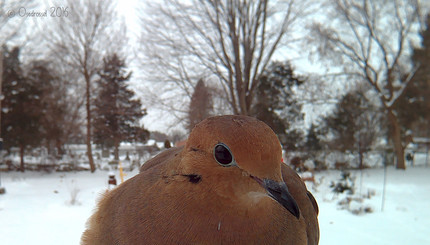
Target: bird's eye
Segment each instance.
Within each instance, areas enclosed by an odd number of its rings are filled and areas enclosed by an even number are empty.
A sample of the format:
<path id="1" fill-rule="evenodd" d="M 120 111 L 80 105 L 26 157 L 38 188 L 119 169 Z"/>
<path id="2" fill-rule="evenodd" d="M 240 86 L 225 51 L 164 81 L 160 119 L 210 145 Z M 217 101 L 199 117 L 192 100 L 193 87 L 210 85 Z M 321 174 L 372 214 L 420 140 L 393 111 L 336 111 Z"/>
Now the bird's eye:
<path id="1" fill-rule="evenodd" d="M 235 165 L 235 161 L 233 156 L 230 150 L 227 145 L 223 144 L 224 143 L 220 143 L 216 145 L 214 149 L 214 156 L 216 161 L 222 166 L 226 167 L 230 166 Z"/>

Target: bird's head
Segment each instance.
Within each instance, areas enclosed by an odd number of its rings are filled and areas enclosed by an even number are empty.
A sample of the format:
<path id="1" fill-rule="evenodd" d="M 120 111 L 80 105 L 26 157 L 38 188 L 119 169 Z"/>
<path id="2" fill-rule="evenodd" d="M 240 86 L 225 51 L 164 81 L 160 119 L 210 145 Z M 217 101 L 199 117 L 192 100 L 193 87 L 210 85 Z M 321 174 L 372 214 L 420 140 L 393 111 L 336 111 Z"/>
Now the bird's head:
<path id="1" fill-rule="evenodd" d="M 200 176 L 202 180 L 208 179 L 215 183 L 214 191 L 225 197 L 239 197 L 256 195 L 260 198 L 269 196 L 280 204 L 296 217 L 300 217 L 299 209 L 282 178 L 281 170 L 282 158 L 282 151 L 280 143 L 274 132 L 264 123 L 254 118 L 245 116 L 219 116 L 209 118 L 196 125 L 189 137 L 185 146 L 180 167 L 180 172 L 189 174 L 191 176 Z"/>

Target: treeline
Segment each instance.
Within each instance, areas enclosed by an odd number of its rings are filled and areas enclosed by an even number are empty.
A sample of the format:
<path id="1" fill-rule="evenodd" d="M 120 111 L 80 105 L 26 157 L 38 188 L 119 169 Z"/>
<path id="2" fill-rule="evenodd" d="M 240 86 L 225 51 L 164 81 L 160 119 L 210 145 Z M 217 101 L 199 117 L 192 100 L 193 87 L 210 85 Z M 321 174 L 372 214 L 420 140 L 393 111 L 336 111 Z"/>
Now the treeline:
<path id="1" fill-rule="evenodd" d="M 45 147 L 50 155 L 61 157 L 64 153 L 64 144 L 69 143 L 85 143 L 84 119 L 82 111 L 84 103 L 81 90 L 66 85 L 79 81 L 65 81 L 61 74 L 55 69 L 56 65 L 46 60 L 38 60 L 30 61 L 24 66 L 20 60 L 20 47 L 9 48 L 3 47 L 3 94 L 1 119 L 2 135 L 4 142 L 4 149 L 9 151 L 14 147 L 19 149 L 21 160 L 20 169 L 24 169 L 24 156 L 27 150 L 38 147 Z M 140 120 L 146 113 L 139 99 L 134 98 L 134 92 L 128 88 L 127 82 L 131 77 L 131 72 L 127 72 L 125 61 L 115 53 L 103 58 L 103 66 L 97 72 L 98 78 L 95 82 L 92 94 L 91 108 L 94 118 L 91 122 L 91 127 L 94 132 L 92 142 L 105 148 L 114 148 L 115 157 L 118 161 L 118 149 L 120 142 L 146 142 L 150 133 L 141 126 Z"/>
<path id="2" fill-rule="evenodd" d="M 24 170 L 24 156 L 27 150 L 37 147 L 45 147 L 52 156 L 61 157 L 66 143 L 85 143 L 91 171 L 95 171 L 92 149 L 93 143 L 105 148 L 114 148 L 115 158 L 118 159 L 118 147 L 121 142 L 145 142 L 150 134 L 141 124 L 141 118 L 147 114 L 141 102 L 128 87 L 132 75 L 127 66 L 127 36 L 124 22 L 117 15 L 114 1 L 65 1 L 59 10 L 67 11 L 57 18 L 23 17 L 9 13 L 16 13 L 23 8 L 28 10 L 42 8 L 43 3 L 29 0 L 3 2 L 0 5 L 0 31 L 2 31 L 0 57 L 0 83 L 3 90 L 3 96 L 1 116 L 1 137 L 4 142 L 4 149 L 9 151 L 14 147 L 19 149 L 21 160 L 20 169 Z"/>

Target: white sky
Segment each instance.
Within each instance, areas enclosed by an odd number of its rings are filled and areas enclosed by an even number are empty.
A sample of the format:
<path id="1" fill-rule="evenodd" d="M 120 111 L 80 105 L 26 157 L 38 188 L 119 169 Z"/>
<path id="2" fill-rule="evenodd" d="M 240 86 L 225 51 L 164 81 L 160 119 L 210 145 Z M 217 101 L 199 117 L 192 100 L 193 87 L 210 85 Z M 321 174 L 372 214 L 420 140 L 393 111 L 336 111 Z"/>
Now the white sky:
<path id="1" fill-rule="evenodd" d="M 152 131 L 159 131 L 165 133 L 170 133 L 175 130 L 180 130 L 185 132 L 180 125 L 177 124 L 174 117 L 167 112 L 154 108 L 151 104 L 150 98 L 145 97 L 147 90 L 153 90 L 153 86 L 149 83 L 145 81 L 145 77 L 139 71 L 141 68 L 134 54 L 129 54 L 129 68 L 134 71 L 130 83 L 137 95 L 141 99 L 143 106 L 147 108 L 147 114 L 142 120 L 144 127 Z M 136 0 L 126 0 L 124 1 L 118 0 L 117 7 L 118 15 L 123 17 L 126 23 L 129 42 L 131 46 L 137 47 L 141 29 L 139 17 L 139 10 L 144 2 Z"/>

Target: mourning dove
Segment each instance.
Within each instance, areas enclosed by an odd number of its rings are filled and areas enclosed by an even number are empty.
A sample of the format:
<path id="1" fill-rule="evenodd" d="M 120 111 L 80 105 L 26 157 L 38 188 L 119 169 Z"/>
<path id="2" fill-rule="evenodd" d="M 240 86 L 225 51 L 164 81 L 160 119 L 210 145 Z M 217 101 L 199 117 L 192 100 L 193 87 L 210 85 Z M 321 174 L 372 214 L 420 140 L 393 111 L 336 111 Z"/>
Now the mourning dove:
<path id="1" fill-rule="evenodd" d="M 101 245 L 120 244 L 279 244 L 287 245 L 318 244 L 319 239 L 318 212 L 317 203 L 297 174 L 282 162 L 281 146 L 274 132 L 264 123 L 254 118 L 245 116 L 220 116 L 206 119 L 197 125 L 191 133 L 184 147 L 166 150 L 144 164 L 138 174 L 104 195 L 100 201 L 97 209 L 87 223 L 87 229 L 82 236 L 81 244 Z"/>

